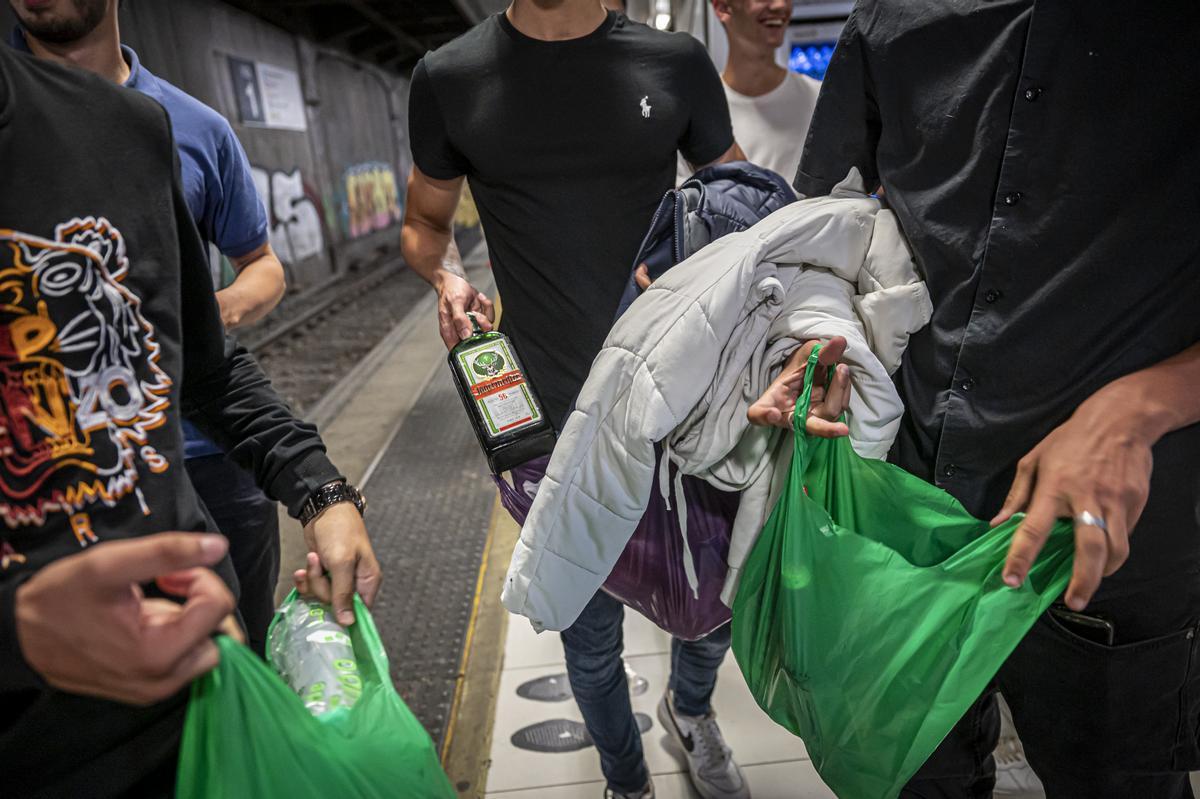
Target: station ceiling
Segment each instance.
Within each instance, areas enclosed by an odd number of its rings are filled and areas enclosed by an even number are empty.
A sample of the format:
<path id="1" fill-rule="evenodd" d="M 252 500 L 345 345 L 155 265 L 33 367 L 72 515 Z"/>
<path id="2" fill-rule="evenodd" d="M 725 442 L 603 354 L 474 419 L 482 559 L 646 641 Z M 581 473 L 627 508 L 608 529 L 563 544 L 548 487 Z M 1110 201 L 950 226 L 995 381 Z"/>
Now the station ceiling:
<path id="1" fill-rule="evenodd" d="M 307 37 L 320 44 L 342 50 L 364 60 L 401 73 L 408 72 L 423 54 L 453 39 L 487 16 L 506 8 L 508 0 L 225 0 L 230 4 L 292 32 Z"/>

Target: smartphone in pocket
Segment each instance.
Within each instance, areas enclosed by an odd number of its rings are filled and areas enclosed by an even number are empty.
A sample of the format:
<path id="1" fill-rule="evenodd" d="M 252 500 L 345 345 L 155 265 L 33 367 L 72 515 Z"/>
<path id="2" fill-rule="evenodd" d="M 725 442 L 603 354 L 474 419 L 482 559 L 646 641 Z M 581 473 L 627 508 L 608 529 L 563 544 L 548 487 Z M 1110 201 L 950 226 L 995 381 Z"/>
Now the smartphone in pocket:
<path id="1" fill-rule="evenodd" d="M 1056 621 L 1070 632 L 1086 640 L 1105 646 L 1113 646 L 1115 638 L 1115 628 L 1112 622 L 1101 617 L 1072 611 L 1065 606 L 1056 604 L 1051 606 L 1050 611 Z"/>

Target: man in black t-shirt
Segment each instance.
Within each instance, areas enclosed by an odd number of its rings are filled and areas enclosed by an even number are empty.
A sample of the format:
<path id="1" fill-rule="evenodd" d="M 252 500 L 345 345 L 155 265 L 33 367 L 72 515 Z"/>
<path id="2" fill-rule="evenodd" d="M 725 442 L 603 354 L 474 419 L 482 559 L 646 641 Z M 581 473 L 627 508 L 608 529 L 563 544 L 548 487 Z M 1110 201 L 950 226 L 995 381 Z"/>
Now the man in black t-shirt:
<path id="1" fill-rule="evenodd" d="M 421 60 L 414 72 L 410 98 L 411 143 L 414 159 L 403 238 L 404 257 L 438 292 L 441 335 L 449 348 L 471 333 L 468 310 L 492 320 L 491 302 L 467 282 L 451 238 L 452 220 L 465 177 L 469 181 L 481 217 L 504 310 L 502 329 L 511 337 L 555 425 L 562 424 L 609 329 L 638 248 L 661 196 L 673 186 L 677 151 L 696 168 L 742 157 L 733 137 L 721 82 L 704 48 L 691 36 L 658 32 L 603 8 L 596 0 L 567 0 L 549 10 L 526 0 L 516 0 L 510 8 Z M 611 797 L 653 796 L 620 656 L 623 606 L 600 591 L 562 638 L 574 694 L 599 753 Z M 730 638 L 727 626 L 701 642 L 674 644 L 672 685 L 658 712 L 668 731 L 686 752 L 693 781 L 703 797 L 747 797 L 749 792 L 712 716 L 710 698 Z"/>

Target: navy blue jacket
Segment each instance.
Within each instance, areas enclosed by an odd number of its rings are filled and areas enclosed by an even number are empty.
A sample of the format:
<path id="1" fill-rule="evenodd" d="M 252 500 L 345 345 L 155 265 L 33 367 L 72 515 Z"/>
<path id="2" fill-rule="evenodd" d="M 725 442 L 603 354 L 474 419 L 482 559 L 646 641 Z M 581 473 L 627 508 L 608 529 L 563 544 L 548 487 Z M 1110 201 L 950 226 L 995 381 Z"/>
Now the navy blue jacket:
<path id="1" fill-rule="evenodd" d="M 633 263 L 633 271 L 644 262 L 652 279 L 657 279 L 671 267 L 680 262 L 710 242 L 730 233 L 747 229 L 774 211 L 796 200 L 797 196 L 787 181 L 776 173 L 743 160 L 710 166 L 698 171 L 679 188 L 666 192 L 654 215 L 648 232 Z M 619 318 L 640 293 L 632 273 L 617 312 Z"/>

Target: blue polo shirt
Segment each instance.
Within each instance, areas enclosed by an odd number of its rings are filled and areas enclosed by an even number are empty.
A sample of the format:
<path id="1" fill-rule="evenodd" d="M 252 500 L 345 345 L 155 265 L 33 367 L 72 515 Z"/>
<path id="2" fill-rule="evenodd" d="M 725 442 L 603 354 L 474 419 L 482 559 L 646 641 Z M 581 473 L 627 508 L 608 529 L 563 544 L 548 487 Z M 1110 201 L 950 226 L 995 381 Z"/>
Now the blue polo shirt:
<path id="1" fill-rule="evenodd" d="M 183 189 L 190 212 L 203 238 L 214 245 L 228 258 L 240 258 L 267 243 L 269 231 L 268 217 L 255 188 L 249 159 L 225 117 L 168 82 L 159 78 L 143 67 L 133 49 L 122 44 L 122 50 L 131 74 L 124 85 L 148 95 L 164 107 L 169 116 L 179 155 Z M 183 424 L 186 439 L 185 458 L 219 454 L 221 450 L 185 419 Z M 30 52 L 22 30 L 18 25 L 11 33 L 10 44 L 19 51 Z"/>

